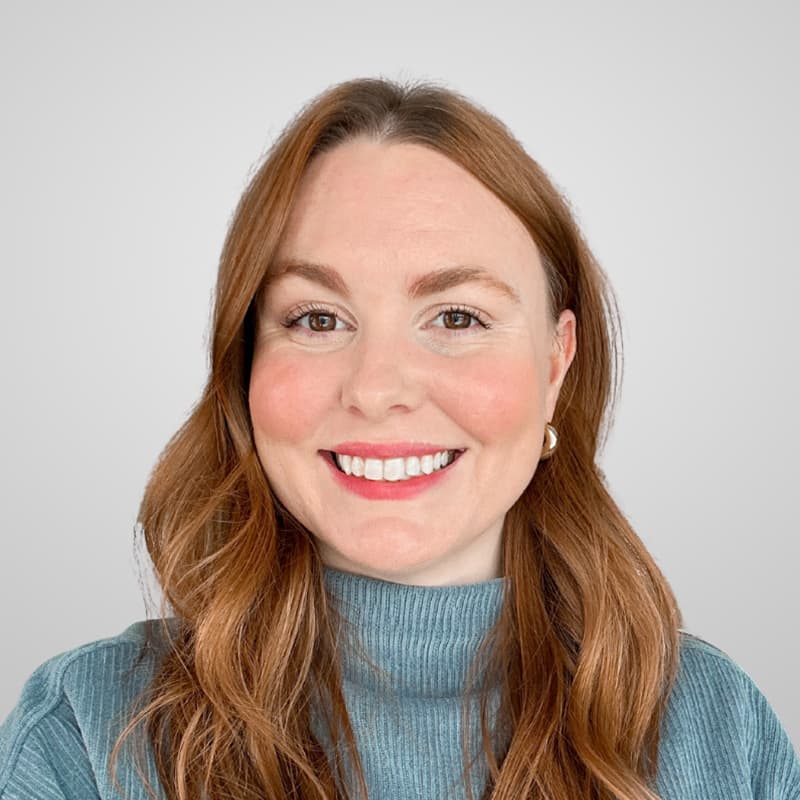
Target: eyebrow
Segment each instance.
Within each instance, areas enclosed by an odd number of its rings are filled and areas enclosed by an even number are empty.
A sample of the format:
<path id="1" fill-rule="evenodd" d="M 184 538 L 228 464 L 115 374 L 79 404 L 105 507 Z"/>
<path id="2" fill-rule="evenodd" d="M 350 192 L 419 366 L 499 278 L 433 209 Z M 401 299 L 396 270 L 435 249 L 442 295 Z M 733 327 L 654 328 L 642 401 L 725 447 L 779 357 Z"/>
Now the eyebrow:
<path id="1" fill-rule="evenodd" d="M 521 299 L 516 290 L 483 268 L 459 265 L 459 266 L 437 269 L 413 279 L 407 288 L 407 293 L 410 298 L 415 300 L 435 294 L 465 283 L 478 283 L 503 295 L 517 305 L 521 304 Z M 267 276 L 266 286 L 287 275 L 296 275 L 321 285 L 349 300 L 351 299 L 351 293 L 344 279 L 339 272 L 330 266 L 301 259 L 292 258 L 278 262 Z"/>

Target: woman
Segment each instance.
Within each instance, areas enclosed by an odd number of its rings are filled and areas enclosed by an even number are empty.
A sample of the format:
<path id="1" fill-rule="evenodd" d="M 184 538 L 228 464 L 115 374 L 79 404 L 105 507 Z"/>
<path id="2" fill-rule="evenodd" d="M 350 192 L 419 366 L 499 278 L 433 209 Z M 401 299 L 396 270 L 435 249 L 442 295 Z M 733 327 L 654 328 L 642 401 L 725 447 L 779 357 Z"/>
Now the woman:
<path id="1" fill-rule="evenodd" d="M 138 622 L 119 635 L 54 657 L 34 673 L 4 727 L 0 798 L 147 797 L 188 798 L 649 798 L 787 798 L 800 796 L 800 762 L 772 708 L 749 677 L 720 649 L 686 633 L 671 587 L 611 497 L 595 461 L 602 427 L 609 427 L 616 369 L 614 296 L 558 191 L 501 122 L 460 95 L 430 84 L 405 85 L 365 78 L 335 86 L 309 104 L 281 136 L 240 200 L 222 252 L 214 317 L 210 379 L 195 412 L 164 450 L 139 510 L 144 538 L 165 596 L 161 621 Z"/>

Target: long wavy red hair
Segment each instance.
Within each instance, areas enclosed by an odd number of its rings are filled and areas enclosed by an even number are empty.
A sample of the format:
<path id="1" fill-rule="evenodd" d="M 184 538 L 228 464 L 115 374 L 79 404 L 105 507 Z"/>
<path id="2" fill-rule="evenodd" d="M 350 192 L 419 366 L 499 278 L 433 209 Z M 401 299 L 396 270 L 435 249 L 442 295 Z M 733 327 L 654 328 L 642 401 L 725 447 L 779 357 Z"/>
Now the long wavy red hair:
<path id="1" fill-rule="evenodd" d="M 255 451 L 247 398 L 253 344 L 255 300 L 267 276 L 304 170 L 317 155 L 359 135 L 387 143 L 410 142 L 432 148 L 471 172 L 520 218 L 540 251 L 546 274 L 549 312 L 556 321 L 561 310 L 571 308 L 577 317 L 577 352 L 563 384 L 552 422 L 560 435 L 556 455 L 540 464 L 525 491 L 505 516 L 502 562 L 512 588 L 479 656 L 490 655 L 482 680 L 481 731 L 490 777 L 483 797 L 504 800 L 543 798 L 653 800 L 660 726 L 679 663 L 681 614 L 667 581 L 609 493 L 595 457 L 610 427 L 621 371 L 621 335 L 613 290 L 584 240 L 566 202 L 543 171 L 499 120 L 458 93 L 435 83 L 360 79 L 333 86 L 306 105 L 280 135 L 240 198 L 222 249 L 213 317 L 210 375 L 200 401 L 164 450 L 148 482 L 139 513 L 145 544 L 163 593 L 161 639 L 167 647 L 140 706 L 115 744 L 110 763 L 114 767 L 126 739 L 141 725 L 152 748 L 162 788 L 169 800 L 295 798 L 329 800 L 368 795 L 341 687 L 337 640 L 342 618 L 325 590 L 323 570 L 313 536 L 283 507 L 269 486 Z M 497 753 L 486 717 L 487 689 L 498 677 L 502 685 L 501 717 L 510 731 L 510 745 Z M 309 711 L 313 697 L 322 697 L 336 754 L 332 761 L 311 733 Z M 338 742 L 343 741 L 355 767 L 359 785 L 345 787 Z M 469 742 L 462 742 L 466 776 Z"/>

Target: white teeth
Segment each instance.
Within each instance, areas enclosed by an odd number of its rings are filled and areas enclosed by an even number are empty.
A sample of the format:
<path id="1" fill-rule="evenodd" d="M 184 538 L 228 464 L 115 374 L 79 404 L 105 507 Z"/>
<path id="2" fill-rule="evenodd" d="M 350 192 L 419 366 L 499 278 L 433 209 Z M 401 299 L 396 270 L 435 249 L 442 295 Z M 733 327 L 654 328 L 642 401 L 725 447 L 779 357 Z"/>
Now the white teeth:
<path id="1" fill-rule="evenodd" d="M 395 458 L 383 461 L 382 472 L 383 479 L 389 481 L 394 481 L 401 480 L 405 477 L 404 464 L 404 458 Z"/>
<path id="2" fill-rule="evenodd" d="M 405 459 L 405 473 L 409 476 L 418 476 L 421 472 L 419 457 L 413 456 Z"/>
<path id="3" fill-rule="evenodd" d="M 429 474 L 450 464 L 455 458 L 455 451 L 441 451 L 434 454 L 429 454 L 421 457 L 413 456 L 407 458 L 377 459 L 369 458 L 365 459 L 355 456 L 334 454 L 336 462 L 342 471 L 347 474 L 375 481 L 401 481 L 422 474 Z"/>
<path id="4" fill-rule="evenodd" d="M 367 458 L 365 461 L 364 477 L 369 480 L 383 480 L 383 462 L 378 459 Z"/>

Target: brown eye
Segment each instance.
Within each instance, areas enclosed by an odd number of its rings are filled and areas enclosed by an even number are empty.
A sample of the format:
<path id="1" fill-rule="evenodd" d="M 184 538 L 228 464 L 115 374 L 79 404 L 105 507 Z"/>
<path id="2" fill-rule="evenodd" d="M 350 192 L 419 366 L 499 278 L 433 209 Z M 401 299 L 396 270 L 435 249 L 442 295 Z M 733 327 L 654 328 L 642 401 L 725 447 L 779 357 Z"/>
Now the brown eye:
<path id="1" fill-rule="evenodd" d="M 470 327 L 472 315 L 461 311 L 448 311 L 443 312 L 444 318 L 455 322 L 454 327 L 456 329 L 466 329 Z"/>
<path id="2" fill-rule="evenodd" d="M 310 329 L 316 332 L 329 332 L 335 330 L 336 321 L 336 317 L 330 314 L 318 312 L 313 312 L 308 314 Z M 313 319 L 321 320 L 321 324 L 317 325 L 312 324 Z"/>
<path id="3" fill-rule="evenodd" d="M 296 328 L 306 333 L 302 335 L 315 336 L 338 332 L 336 326 L 337 322 L 343 322 L 334 311 L 324 308 L 307 306 L 297 310 L 281 323 L 285 328 Z M 307 321 L 308 325 L 300 324 Z"/>
<path id="4" fill-rule="evenodd" d="M 461 335 L 461 333 L 474 333 L 481 329 L 488 329 L 492 327 L 483 317 L 480 311 L 466 306 L 454 306 L 441 310 L 437 315 L 437 319 L 441 319 L 444 321 L 442 326 L 436 326 Z"/>

